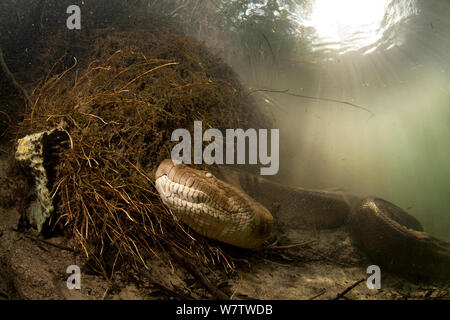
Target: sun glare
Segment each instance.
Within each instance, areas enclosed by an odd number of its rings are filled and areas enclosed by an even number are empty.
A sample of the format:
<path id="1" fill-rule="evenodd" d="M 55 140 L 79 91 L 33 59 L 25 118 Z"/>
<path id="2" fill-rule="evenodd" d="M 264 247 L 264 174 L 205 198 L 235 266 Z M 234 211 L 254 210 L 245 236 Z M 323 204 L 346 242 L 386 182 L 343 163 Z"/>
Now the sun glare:
<path id="1" fill-rule="evenodd" d="M 321 43 L 335 44 L 335 49 L 339 49 L 348 45 L 355 49 L 363 48 L 377 42 L 382 36 L 381 26 L 390 0 L 315 0 L 313 4 L 311 13 L 308 18 L 304 20 L 302 24 L 314 28 Z"/>

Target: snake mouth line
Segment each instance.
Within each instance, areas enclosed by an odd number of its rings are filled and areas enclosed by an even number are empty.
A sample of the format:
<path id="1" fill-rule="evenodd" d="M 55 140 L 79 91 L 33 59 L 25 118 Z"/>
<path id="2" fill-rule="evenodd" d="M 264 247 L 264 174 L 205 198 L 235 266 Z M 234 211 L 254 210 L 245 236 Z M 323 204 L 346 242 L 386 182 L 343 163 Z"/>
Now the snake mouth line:
<path id="1" fill-rule="evenodd" d="M 205 193 L 201 191 L 188 186 L 189 185 L 184 185 L 170 180 L 167 175 L 163 175 L 157 179 L 157 187 L 159 192 L 167 198 L 172 197 L 188 203 L 195 204 L 204 203 L 209 197 Z"/>
<path id="2" fill-rule="evenodd" d="M 155 174 L 155 186 L 163 202 L 171 211 L 174 216 L 200 234 L 206 237 L 243 248 L 254 248 L 260 246 L 270 233 L 273 225 L 273 217 L 264 207 L 236 188 L 218 179 L 207 171 L 193 169 L 182 164 L 176 163 L 167 158 L 159 166 Z"/>
<path id="3" fill-rule="evenodd" d="M 219 220 L 219 215 L 224 218 L 227 214 L 227 210 L 221 207 L 216 203 L 212 204 L 211 198 L 206 193 L 202 191 L 170 180 L 167 175 L 161 175 L 156 181 L 156 188 L 160 194 L 165 204 L 172 208 L 178 208 L 177 213 L 181 208 L 183 212 L 187 210 L 194 214 L 201 214 L 202 212 L 211 216 Z"/>

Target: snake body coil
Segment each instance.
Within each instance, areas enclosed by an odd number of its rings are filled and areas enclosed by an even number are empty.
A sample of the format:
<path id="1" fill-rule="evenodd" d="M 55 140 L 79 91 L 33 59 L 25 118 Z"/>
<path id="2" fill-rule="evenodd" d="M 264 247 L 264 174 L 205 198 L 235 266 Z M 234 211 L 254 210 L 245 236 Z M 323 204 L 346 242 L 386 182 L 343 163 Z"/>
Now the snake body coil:
<path id="1" fill-rule="evenodd" d="M 450 244 L 434 237 L 422 231 L 422 227 L 417 220 L 398 207 L 382 199 L 368 198 L 362 200 L 355 197 L 351 199 L 340 194 L 284 186 L 255 176 L 230 172 L 219 174 L 220 179 L 206 171 L 196 170 L 181 164 L 176 164 L 171 160 L 164 160 L 157 169 L 155 185 L 163 201 L 171 210 L 173 214 L 201 235 L 242 248 L 257 248 L 270 235 L 274 220 L 271 214 L 266 208 L 271 208 L 271 204 L 277 203 L 276 213 L 278 222 L 290 225 L 309 225 L 319 228 L 332 228 L 340 226 L 349 220 L 353 238 L 374 263 L 395 272 L 421 279 L 435 279 L 450 280 Z M 237 186 L 247 191 L 242 191 Z"/>

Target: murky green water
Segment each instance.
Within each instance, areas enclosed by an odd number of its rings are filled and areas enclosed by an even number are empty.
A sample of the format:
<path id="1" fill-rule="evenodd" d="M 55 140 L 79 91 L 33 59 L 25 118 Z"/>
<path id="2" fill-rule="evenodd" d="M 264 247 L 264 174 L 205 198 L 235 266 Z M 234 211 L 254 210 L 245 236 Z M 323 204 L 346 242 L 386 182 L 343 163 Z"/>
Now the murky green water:
<path id="1" fill-rule="evenodd" d="M 255 88 L 287 90 L 291 93 L 346 101 L 370 110 L 373 114 L 345 104 L 294 97 L 278 93 L 264 93 L 264 98 L 273 112 L 281 130 L 281 169 L 278 178 L 293 184 L 313 188 L 339 188 L 362 195 L 370 195 L 382 197 L 406 209 L 420 220 L 429 233 L 450 240 L 450 6 L 450 2 L 443 0 L 414 1 L 410 0 L 317 0 L 309 1 L 293 10 L 290 18 L 297 28 L 292 31 L 290 41 L 301 43 L 301 50 L 286 52 L 287 46 L 274 37 L 266 37 L 271 57 L 265 61 L 255 58 L 263 48 L 263 43 L 256 53 L 245 55 L 244 61 L 239 61 L 228 46 L 243 45 L 217 40 L 207 42 L 221 49 L 249 85 Z M 251 6 L 246 15 L 263 15 L 263 4 Z"/>
<path id="2" fill-rule="evenodd" d="M 133 20 L 156 18 L 155 27 L 162 29 L 158 19 L 177 19 L 187 33 L 203 41 L 233 67 L 263 110 L 274 116 L 274 128 L 280 128 L 280 171 L 274 178 L 282 183 L 307 188 L 345 191 L 362 197 L 373 196 L 385 199 L 403 208 L 420 220 L 426 232 L 450 242 L 450 0 L 146 0 L 129 2 L 118 0 L 79 1 L 80 27 L 87 34 L 97 34 L 98 29 L 115 32 L 119 21 L 133 29 Z M 56 44 L 55 52 L 67 45 L 76 48 L 68 57 L 69 63 L 60 60 L 61 72 L 74 64 L 72 60 L 88 42 L 76 37 L 77 28 L 70 29 L 69 35 L 53 38 L 54 29 L 66 31 L 67 7 L 72 1 L 13 0 L 0 2 L 3 21 L 0 25 L 0 49 L 6 48 L 8 63 L 28 89 L 32 87 L 33 74 L 43 77 L 33 56 L 42 46 Z M 282 278 L 289 290 L 297 286 L 315 290 L 315 282 L 322 289 L 328 282 L 332 291 L 357 275 L 352 268 L 346 270 L 329 266 L 337 272 L 328 274 L 311 259 L 314 277 L 304 276 L 302 282 L 291 282 L 298 274 L 296 267 L 271 261 L 280 266 L 280 277 L 263 284 L 269 292 Z M 5 87 L 0 106 L 0 116 L 9 121 L 0 121 L 0 136 L 9 129 L 10 113 L 18 118 L 16 110 L 28 96 L 13 99 L 21 89 L 5 77 L 0 83 L 0 89 Z M 317 252 L 311 250 L 311 255 L 319 254 L 330 262 L 336 251 L 342 249 L 345 263 L 355 261 L 351 239 L 339 231 L 334 235 L 326 235 Z M 189 69 L 199 68 L 210 77 L 221 68 L 204 68 L 202 55 L 184 71 L 182 87 L 176 81 L 169 83 L 177 89 L 191 87 L 189 81 L 205 83 L 204 78 L 189 80 Z M 190 40 L 183 38 L 178 42 L 158 38 L 171 32 L 164 29 L 155 41 L 155 48 L 168 43 L 173 47 L 163 59 L 172 59 L 170 52 L 190 46 Z M 90 93 L 80 92 L 75 109 L 85 116 L 92 116 L 106 126 L 120 123 L 113 121 L 108 123 L 99 116 L 81 112 Z M 153 67 L 112 90 L 113 95 L 129 92 L 128 86 L 160 67 Z M 88 48 L 94 59 L 102 56 L 103 45 Z M 142 62 L 136 61 L 133 52 L 126 68 L 130 70 Z M 79 196 L 84 217 L 90 216 L 83 197 Z M 121 48 L 120 36 L 107 47 Z M 47 54 L 49 60 L 59 58 L 51 49 Z M 82 148 L 91 169 L 91 154 Z M 151 128 L 155 132 L 167 122 L 162 121 Z M 78 91 L 61 87 L 59 94 Z M 190 117 L 199 105 L 191 102 Z M 43 88 L 38 94 L 37 101 L 46 95 Z M 297 297 L 297 291 L 289 291 L 288 298 Z M 309 245 L 295 236 L 295 243 Z M 179 64 L 172 60 L 161 67 Z M 88 71 L 110 69 L 100 66 Z M 144 83 L 139 92 L 151 86 Z M 273 203 L 273 208 L 279 211 L 279 203 Z M 62 191 L 64 178 L 57 186 Z M 304 261 L 309 261 L 307 256 L 297 256 Z M 127 103 L 139 101 L 123 98 Z M 120 157 L 127 155 L 126 151 L 120 151 Z M 98 162 L 94 170 L 102 170 Z M 48 118 L 65 116 L 51 114 Z M 127 69 L 117 73 L 113 80 Z M 89 229 L 86 223 L 86 240 Z M 109 234 L 102 231 L 102 238 Z M 328 252 L 322 256 L 322 248 Z"/>
<path id="3" fill-rule="evenodd" d="M 386 8 L 384 20 L 394 24 L 387 26 L 381 24 L 379 28 L 385 32 L 378 38 L 372 35 L 372 29 L 368 28 L 368 34 L 375 42 L 353 53 L 348 51 L 352 43 L 352 37 L 342 40 L 348 46 L 328 55 L 330 60 L 319 64 L 316 86 L 310 89 L 313 95 L 334 97 L 362 105 L 373 111 L 374 115 L 370 120 L 364 112 L 333 104 L 292 102 L 290 110 L 296 114 L 295 120 L 291 117 L 280 117 L 280 121 L 288 128 L 292 128 L 296 122 L 301 125 L 298 134 L 292 133 L 291 143 L 297 143 L 301 148 L 296 148 L 293 157 L 299 160 L 301 170 L 296 170 L 294 180 L 303 181 L 314 186 L 343 187 L 360 194 L 378 195 L 398 204 L 420 219 L 430 233 L 450 239 L 450 26 L 450 3 L 446 1 L 392 1 Z M 354 34 L 354 45 L 356 50 L 365 34 Z M 364 1 L 370 3 L 379 3 L 384 1 Z M 350 22 L 353 16 L 347 15 Z"/>
<path id="4" fill-rule="evenodd" d="M 273 114 L 280 129 L 281 168 L 277 178 L 287 183 L 313 188 L 343 189 L 363 196 L 370 195 L 382 197 L 406 209 L 421 220 L 428 232 L 443 238 L 450 239 L 450 18 L 450 2 L 446 0 L 223 0 L 206 1 L 151 0 L 140 2 L 139 15 L 147 17 L 154 13 L 161 13 L 179 20 L 186 26 L 187 32 L 206 42 L 229 62 L 250 88 L 277 90 L 299 95 L 329 99 L 300 98 L 281 93 L 265 92 L 259 94 L 260 102 Z M 18 21 L 27 21 L 34 14 L 55 11 L 63 29 L 66 17 L 55 2 L 48 2 L 48 6 L 42 9 L 37 2 L 29 1 L 34 5 L 28 11 L 20 6 Z M 105 19 L 98 22 L 107 27 L 121 13 L 105 7 Z M 86 12 L 82 2 L 83 28 L 89 29 L 94 22 Z M 5 16 L 4 35 L 12 34 L 7 25 L 16 23 L 15 18 Z M 17 45 L 17 53 L 28 52 L 26 40 Z M 39 23 L 44 32 L 50 21 Z M 14 8 L 14 3 L 5 2 L 5 8 Z M 37 25 L 32 23 L 29 30 L 35 30 Z"/>

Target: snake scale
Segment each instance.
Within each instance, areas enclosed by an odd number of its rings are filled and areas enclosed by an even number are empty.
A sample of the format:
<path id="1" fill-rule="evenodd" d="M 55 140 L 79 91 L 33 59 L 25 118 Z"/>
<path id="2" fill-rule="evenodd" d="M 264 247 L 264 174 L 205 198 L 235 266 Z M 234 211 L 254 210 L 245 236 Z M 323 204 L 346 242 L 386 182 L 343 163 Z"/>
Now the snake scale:
<path id="1" fill-rule="evenodd" d="M 377 198 L 369 198 L 361 199 L 343 194 L 285 186 L 253 175 L 225 169 L 219 170 L 214 173 L 195 169 L 166 158 L 158 167 L 155 174 L 155 186 L 163 202 L 177 218 L 203 236 L 242 248 L 256 248 L 262 245 L 271 233 L 275 221 L 269 210 L 276 212 L 277 221 L 291 225 L 310 225 L 319 228 L 335 228 L 348 223 L 354 240 L 370 258 L 373 262 L 399 274 L 422 279 L 450 280 L 450 244 L 424 232 L 420 222 L 397 206 L 385 200 Z"/>

